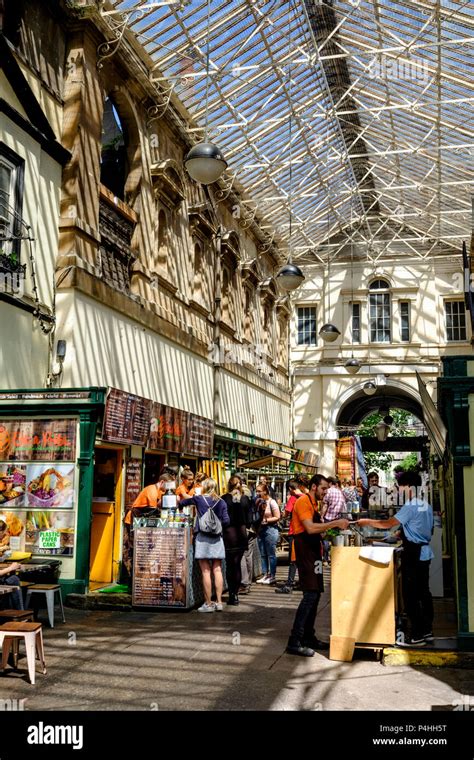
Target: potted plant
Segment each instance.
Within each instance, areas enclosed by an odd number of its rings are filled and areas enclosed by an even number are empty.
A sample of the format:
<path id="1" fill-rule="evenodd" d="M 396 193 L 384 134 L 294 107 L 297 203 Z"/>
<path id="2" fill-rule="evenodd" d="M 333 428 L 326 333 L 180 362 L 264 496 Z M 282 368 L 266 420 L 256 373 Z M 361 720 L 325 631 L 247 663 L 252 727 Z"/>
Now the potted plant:
<path id="1" fill-rule="evenodd" d="M 330 540 L 333 546 L 339 546 L 343 545 L 344 538 L 340 534 L 340 530 L 337 528 L 331 528 L 325 532 L 326 540 Z"/>

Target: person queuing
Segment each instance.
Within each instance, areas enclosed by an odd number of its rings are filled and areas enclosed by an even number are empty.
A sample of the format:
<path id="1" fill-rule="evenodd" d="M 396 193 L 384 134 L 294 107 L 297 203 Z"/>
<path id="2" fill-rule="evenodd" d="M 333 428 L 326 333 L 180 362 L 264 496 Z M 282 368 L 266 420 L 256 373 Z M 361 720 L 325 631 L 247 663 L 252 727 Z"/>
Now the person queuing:
<path id="1" fill-rule="evenodd" d="M 434 556 L 430 543 L 433 530 L 433 511 L 431 505 L 417 494 L 417 490 L 422 485 L 419 473 L 404 472 L 398 480 L 399 489 L 407 499 L 396 516 L 383 520 L 363 518 L 357 521 L 359 525 L 387 529 L 397 526 L 401 527 L 403 532 L 402 538 L 403 548 L 401 559 L 402 593 L 405 610 L 411 626 L 411 635 L 398 642 L 400 646 L 420 647 L 433 640 L 432 626 L 434 617 L 432 596 L 429 587 L 429 572 L 431 560 Z"/>
<path id="2" fill-rule="evenodd" d="M 274 499 L 276 498 L 276 493 L 272 486 L 269 484 L 267 476 L 263 475 L 261 475 L 257 484 L 255 491 L 255 496 L 257 496 L 257 491 L 259 486 L 261 485 L 266 487 L 271 498 Z"/>
<path id="3" fill-rule="evenodd" d="M 245 480 L 239 476 L 234 476 L 239 478 L 242 486 L 243 493 L 247 498 L 247 504 L 246 527 L 247 531 L 248 547 L 245 551 L 241 563 L 241 572 L 242 576 L 241 585 L 239 591 L 240 594 L 249 594 L 251 586 L 254 576 L 254 556 L 257 543 L 257 537 L 260 527 L 262 519 L 262 515 L 256 504 L 256 499 L 252 497 L 252 494 Z"/>
<path id="4" fill-rule="evenodd" d="M 223 610 L 222 596 L 223 590 L 222 561 L 225 557 L 225 549 L 222 535 L 205 533 L 200 526 L 200 519 L 211 507 L 222 526 L 222 530 L 226 528 L 230 523 L 226 502 L 220 498 L 217 492 L 217 482 L 211 478 L 206 478 L 202 483 L 202 494 L 196 494 L 192 497 L 181 501 L 180 506 L 184 507 L 192 504 L 196 507 L 197 517 L 193 530 L 195 541 L 195 557 L 199 563 L 202 575 L 205 601 L 197 612 L 210 613 Z M 212 575 L 214 580 L 217 602 L 213 604 L 211 600 L 212 592 Z"/>
<path id="5" fill-rule="evenodd" d="M 242 573 L 241 564 L 244 553 L 248 547 L 248 541 L 246 523 L 250 505 L 249 498 L 245 495 L 239 476 L 232 476 L 228 482 L 227 493 L 222 497 L 226 504 L 230 522 L 224 529 L 223 534 L 226 562 L 226 575 L 229 594 L 228 605 L 239 605 L 238 595 L 242 580 Z"/>
<path id="6" fill-rule="evenodd" d="M 275 593 L 283 593 L 287 594 L 292 592 L 295 580 L 296 572 L 296 563 L 291 559 L 292 555 L 292 549 L 294 537 L 294 531 L 292 521 L 291 519 L 294 506 L 299 497 L 303 495 L 303 493 L 300 489 L 299 484 L 296 480 L 290 480 L 287 484 L 287 491 L 289 495 L 285 506 L 284 517 L 290 517 L 290 521 L 288 534 L 289 556 L 289 562 L 288 577 L 286 583 L 282 586 L 275 589 Z"/>
<path id="7" fill-rule="evenodd" d="M 292 519 L 294 530 L 294 542 L 295 558 L 299 576 L 299 580 L 303 593 L 303 597 L 298 607 L 286 650 L 288 654 L 310 657 L 314 655 L 315 650 L 328 649 L 329 644 L 317 638 L 315 631 L 315 622 L 320 596 L 324 590 L 322 560 L 321 534 L 328 529 L 333 528 L 347 529 L 349 521 L 345 519 L 337 519 L 327 523 L 322 522 L 318 509 L 318 501 L 322 501 L 329 487 L 328 478 L 320 474 L 311 477 L 309 493 L 300 497 L 294 505 Z"/>
<path id="8" fill-rule="evenodd" d="M 339 518 L 340 513 L 345 513 L 347 510 L 346 500 L 340 486 L 340 481 L 336 478 L 332 477 L 328 477 L 327 480 L 329 487 L 324 497 L 322 515 L 324 522 L 330 522 Z"/>
<path id="9" fill-rule="evenodd" d="M 257 487 L 257 505 L 262 515 L 262 519 L 257 538 L 261 557 L 263 577 L 258 580 L 257 583 L 274 585 L 276 582 L 276 570 L 277 564 L 276 551 L 279 535 L 277 524 L 280 519 L 280 510 L 276 501 L 271 497 L 269 489 L 267 485 L 259 484 Z"/>
<path id="10" fill-rule="evenodd" d="M 195 481 L 194 474 L 190 468 L 184 467 L 181 474 L 181 484 L 177 487 L 176 491 L 176 495 L 179 499 L 183 499 L 190 498 L 194 495 L 195 487 Z"/>

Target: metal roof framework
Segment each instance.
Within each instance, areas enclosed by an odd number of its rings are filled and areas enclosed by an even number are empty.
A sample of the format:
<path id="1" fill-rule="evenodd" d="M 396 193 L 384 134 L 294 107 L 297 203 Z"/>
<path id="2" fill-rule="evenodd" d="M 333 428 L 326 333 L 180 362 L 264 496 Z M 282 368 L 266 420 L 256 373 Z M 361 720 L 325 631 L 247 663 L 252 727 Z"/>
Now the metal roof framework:
<path id="1" fill-rule="evenodd" d="M 271 240 L 276 240 L 283 257 L 291 250 L 293 261 L 303 264 L 348 260 L 351 249 L 354 259 L 379 264 L 458 254 L 471 235 L 474 174 L 474 82 L 472 76 L 474 33 L 474 5 L 471 0 L 211 0 L 208 30 L 207 0 L 184 2 L 150 2 L 127 0 L 99 1 L 100 12 L 110 32 L 111 50 L 117 49 L 125 32 L 132 33 L 153 63 L 148 74 L 155 85 L 161 114 L 172 93 L 177 95 L 194 120 L 189 129 L 197 143 L 204 138 L 206 90 L 206 52 L 209 39 L 209 137 L 220 146 L 229 164 L 224 185 L 229 190 L 236 181 L 246 190 L 242 216 L 258 215 Z"/>

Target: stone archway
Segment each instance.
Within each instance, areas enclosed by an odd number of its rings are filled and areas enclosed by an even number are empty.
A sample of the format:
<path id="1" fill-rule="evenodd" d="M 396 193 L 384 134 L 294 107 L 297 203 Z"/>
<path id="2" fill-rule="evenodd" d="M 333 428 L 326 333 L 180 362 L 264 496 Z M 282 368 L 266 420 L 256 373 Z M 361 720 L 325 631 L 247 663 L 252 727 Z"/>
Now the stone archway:
<path id="1" fill-rule="evenodd" d="M 411 413 L 421 421 L 423 421 L 423 411 L 420 396 L 411 386 L 396 380 L 390 379 L 385 386 L 377 386 L 377 392 L 372 396 L 366 395 L 363 390 L 366 378 L 349 389 L 338 398 L 331 411 L 330 423 L 329 428 L 333 429 L 340 428 L 346 425 L 350 427 L 358 424 L 370 413 L 376 411 L 382 406 L 393 408 L 403 409 Z"/>

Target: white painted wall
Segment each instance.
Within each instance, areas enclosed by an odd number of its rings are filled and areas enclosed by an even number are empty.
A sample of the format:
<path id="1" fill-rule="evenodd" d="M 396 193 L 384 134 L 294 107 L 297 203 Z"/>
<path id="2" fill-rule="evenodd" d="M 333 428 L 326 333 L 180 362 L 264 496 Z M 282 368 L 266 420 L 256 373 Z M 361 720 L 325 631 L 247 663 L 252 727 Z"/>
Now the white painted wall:
<path id="1" fill-rule="evenodd" d="M 444 299 L 464 299 L 461 285 L 462 261 L 460 257 L 435 261 L 374 268 L 359 263 L 354 265 L 354 300 L 361 303 L 361 343 L 351 346 L 351 312 L 352 288 L 350 266 L 334 266 L 331 270 L 330 291 L 331 310 L 328 309 L 328 283 L 320 269 L 307 272 L 307 280 L 293 298 L 294 309 L 291 327 L 291 358 L 294 375 L 294 426 L 296 446 L 320 455 L 321 459 L 320 470 L 330 472 L 334 469 L 334 441 L 337 437 L 335 426 L 340 408 L 363 383 L 379 375 L 387 375 L 386 381 L 418 397 L 415 369 L 421 374 L 425 382 L 436 379 L 439 373 L 442 355 L 471 353 L 469 324 L 466 343 L 446 343 L 444 319 Z M 368 332 L 368 285 L 375 278 L 387 278 L 391 284 L 392 304 L 392 342 L 385 344 L 370 344 Z M 317 309 L 317 333 L 324 322 L 333 322 L 341 332 L 341 336 L 333 344 L 325 344 L 319 336 L 316 347 L 301 347 L 297 345 L 297 328 L 296 317 L 298 305 L 314 305 Z M 409 344 L 400 340 L 399 304 L 401 300 L 411 302 L 411 338 Z M 345 370 L 344 363 L 352 354 L 364 365 L 357 375 L 351 376 Z M 431 394 L 434 385 L 427 387 Z"/>
<path id="2" fill-rule="evenodd" d="M 78 291 L 59 290 L 57 304 L 60 321 L 56 337 L 67 340 L 67 351 L 62 382 L 62 387 L 81 386 L 111 386 L 212 419 L 213 415 L 213 368 L 211 363 L 184 349 L 119 313 Z M 276 442 L 289 443 L 289 405 L 221 369 L 221 421 L 230 428 Z"/>

